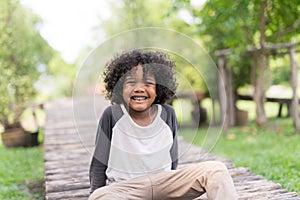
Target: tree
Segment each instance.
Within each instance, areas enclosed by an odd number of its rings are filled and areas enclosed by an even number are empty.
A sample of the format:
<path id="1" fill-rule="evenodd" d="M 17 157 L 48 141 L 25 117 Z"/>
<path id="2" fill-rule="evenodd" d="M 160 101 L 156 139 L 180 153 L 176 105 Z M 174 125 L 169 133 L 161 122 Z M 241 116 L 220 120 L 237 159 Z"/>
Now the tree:
<path id="1" fill-rule="evenodd" d="M 257 124 L 262 125 L 266 122 L 266 117 L 264 107 L 265 100 L 266 82 L 267 71 L 269 71 L 268 61 L 267 57 L 270 53 L 264 48 L 270 44 L 291 41 L 299 41 L 298 34 L 300 30 L 300 21 L 299 10 L 300 1 L 296 0 L 291 2 L 272 0 L 227 1 L 221 0 L 207 0 L 203 7 L 197 8 L 189 6 L 181 7 L 186 4 L 190 5 L 190 1 L 186 0 L 174 0 L 175 10 L 179 10 L 183 8 L 188 8 L 196 23 L 192 25 L 197 27 L 197 35 L 206 39 L 206 45 L 210 48 L 212 52 L 219 49 L 225 49 L 230 48 L 232 51 L 230 58 L 235 78 L 236 76 L 241 80 L 245 80 L 240 72 L 245 72 L 250 68 L 244 67 L 245 61 L 249 64 L 249 59 L 245 59 L 245 55 L 249 53 L 248 49 L 251 49 L 251 80 L 255 89 L 254 94 L 254 99 L 256 103 Z"/>
<path id="2" fill-rule="evenodd" d="M 53 54 L 53 50 L 41 36 L 38 31 L 38 26 L 41 21 L 38 16 L 33 13 L 29 10 L 22 7 L 18 0 L 1 0 L 0 3 L 0 83 L 1 81 L 0 88 L 1 95 L 0 102 L 0 122 L 5 128 L 19 124 L 20 117 L 27 103 L 32 100 L 36 92 L 33 85 L 39 77 L 40 73 L 37 67 L 41 64 L 45 64 L 49 61 Z"/>

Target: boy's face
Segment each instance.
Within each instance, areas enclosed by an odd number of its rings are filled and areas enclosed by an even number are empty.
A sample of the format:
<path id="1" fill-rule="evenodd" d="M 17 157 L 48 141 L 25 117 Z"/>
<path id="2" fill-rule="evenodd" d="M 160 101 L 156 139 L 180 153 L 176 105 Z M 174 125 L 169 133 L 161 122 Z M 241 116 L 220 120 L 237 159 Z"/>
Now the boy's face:
<path id="1" fill-rule="evenodd" d="M 137 111 L 142 112 L 142 111 L 146 111 L 150 108 L 154 101 L 156 97 L 156 81 L 154 76 L 150 74 L 149 74 L 145 77 L 143 77 L 143 69 L 141 65 L 136 66 L 138 67 L 134 67 L 132 71 L 127 75 L 125 77 L 123 88 L 123 97 L 124 101 L 127 105 L 129 110 Z"/>

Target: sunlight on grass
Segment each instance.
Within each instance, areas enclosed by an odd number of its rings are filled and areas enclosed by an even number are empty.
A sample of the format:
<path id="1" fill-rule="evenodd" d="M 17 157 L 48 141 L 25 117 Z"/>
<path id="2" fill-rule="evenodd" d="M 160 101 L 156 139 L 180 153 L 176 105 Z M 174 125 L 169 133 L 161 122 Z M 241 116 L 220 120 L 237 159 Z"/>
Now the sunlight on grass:
<path id="1" fill-rule="evenodd" d="M 237 107 L 242 110 L 244 110 L 248 112 L 248 119 L 250 120 L 254 120 L 256 116 L 255 109 L 255 103 L 252 101 L 239 100 L 238 102 L 237 100 Z M 267 118 L 270 118 L 277 117 L 279 108 L 279 104 L 278 103 L 270 102 L 266 102 L 265 106 L 265 110 Z M 287 113 L 288 111 L 286 106 L 283 106 L 282 111 L 282 116 L 287 116 Z"/>

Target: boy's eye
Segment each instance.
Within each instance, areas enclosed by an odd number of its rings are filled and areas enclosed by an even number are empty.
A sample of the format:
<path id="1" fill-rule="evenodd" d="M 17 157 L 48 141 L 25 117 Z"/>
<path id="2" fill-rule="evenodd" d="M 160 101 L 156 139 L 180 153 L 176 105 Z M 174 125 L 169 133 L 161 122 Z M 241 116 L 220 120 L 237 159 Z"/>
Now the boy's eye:
<path id="1" fill-rule="evenodd" d="M 133 86 L 137 84 L 139 82 L 135 80 L 127 80 L 126 79 L 125 84 Z M 155 85 L 156 84 L 155 81 L 149 80 L 145 80 L 147 81 L 143 81 L 143 84 L 149 86 Z"/>
<path id="2" fill-rule="evenodd" d="M 136 81 L 130 80 L 125 82 L 127 83 L 125 84 L 129 84 L 132 85 L 136 84 Z"/>
<path id="3" fill-rule="evenodd" d="M 145 84 L 148 85 L 155 85 L 155 83 L 151 81 L 146 81 Z"/>

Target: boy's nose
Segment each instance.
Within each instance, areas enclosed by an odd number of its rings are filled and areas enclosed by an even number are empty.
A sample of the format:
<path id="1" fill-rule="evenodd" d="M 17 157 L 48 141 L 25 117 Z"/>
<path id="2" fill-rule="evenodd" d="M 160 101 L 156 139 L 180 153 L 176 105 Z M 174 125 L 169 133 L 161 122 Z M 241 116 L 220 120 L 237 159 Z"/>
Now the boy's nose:
<path id="1" fill-rule="evenodd" d="M 143 92 L 146 90 L 144 88 L 145 84 L 143 83 L 137 83 L 134 89 L 134 92 Z"/>

